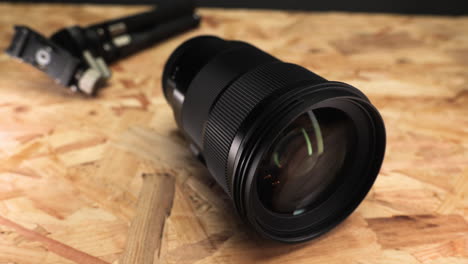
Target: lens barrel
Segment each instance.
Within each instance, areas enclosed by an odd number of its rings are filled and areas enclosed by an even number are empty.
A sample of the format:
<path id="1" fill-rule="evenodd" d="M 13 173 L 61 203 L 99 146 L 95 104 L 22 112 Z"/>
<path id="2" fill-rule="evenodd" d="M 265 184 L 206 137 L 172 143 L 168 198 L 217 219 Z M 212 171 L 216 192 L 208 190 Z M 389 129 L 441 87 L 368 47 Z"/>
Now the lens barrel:
<path id="1" fill-rule="evenodd" d="M 385 128 L 379 113 L 363 93 L 348 84 L 329 81 L 298 65 L 285 63 L 249 44 L 238 41 L 228 41 L 212 36 L 200 36 L 187 41 L 177 48 L 170 57 L 163 72 L 162 83 L 165 96 L 172 108 L 178 126 L 189 142 L 191 151 L 204 163 L 214 178 L 231 198 L 240 217 L 265 237 L 284 242 L 302 242 L 313 238 L 331 229 L 353 212 L 369 191 L 379 171 L 385 152 Z"/>

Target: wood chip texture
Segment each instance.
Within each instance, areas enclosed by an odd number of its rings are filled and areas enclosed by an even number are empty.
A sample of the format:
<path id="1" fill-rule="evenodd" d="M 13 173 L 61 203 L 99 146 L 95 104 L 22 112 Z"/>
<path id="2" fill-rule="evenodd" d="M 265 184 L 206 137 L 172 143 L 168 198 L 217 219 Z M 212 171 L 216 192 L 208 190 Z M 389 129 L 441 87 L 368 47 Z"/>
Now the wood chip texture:
<path id="1" fill-rule="evenodd" d="M 34 264 L 39 263 L 128 263 L 141 255 L 127 255 L 127 248 L 150 245 L 151 254 L 145 254 L 156 263 L 198 264 L 225 263 L 316 263 L 455 264 L 468 263 L 468 17 L 444 17 L 371 14 L 330 13 L 200 9 L 203 20 L 199 29 L 173 38 L 112 65 L 113 77 L 97 98 L 86 98 L 70 94 L 36 69 L 0 54 L 0 263 Z M 170 53 L 184 40 L 200 34 L 214 34 L 225 38 L 246 40 L 285 61 L 299 64 L 330 80 L 344 81 L 362 89 L 381 112 L 387 128 L 388 146 L 382 170 L 371 192 L 355 212 L 337 228 L 316 240 L 301 245 L 283 245 L 259 238 L 239 220 L 230 201 L 206 170 L 191 155 L 177 128 L 170 108 L 161 93 L 161 75 L 163 66 Z M 13 24 L 25 24 L 47 35 L 64 26 L 85 25 L 141 11 L 148 7 L 129 7 L 82 5 L 12 4 L 0 3 L 0 49 L 4 51 L 13 35 Z M 147 201 L 162 201 L 158 207 Z M 136 233 L 144 240 L 134 242 Z M 151 233 L 141 233 L 141 225 Z M 150 219 L 150 223 L 133 219 Z"/>

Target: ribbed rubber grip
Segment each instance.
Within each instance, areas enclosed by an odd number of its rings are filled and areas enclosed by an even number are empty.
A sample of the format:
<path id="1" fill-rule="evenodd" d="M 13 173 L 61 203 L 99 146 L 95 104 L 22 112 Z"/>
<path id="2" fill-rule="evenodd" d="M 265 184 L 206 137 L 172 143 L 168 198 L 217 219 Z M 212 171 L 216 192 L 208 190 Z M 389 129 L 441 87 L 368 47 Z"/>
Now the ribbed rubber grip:
<path id="1" fill-rule="evenodd" d="M 209 118 L 206 124 L 204 136 L 204 155 L 207 166 L 210 171 L 215 177 L 219 184 L 230 194 L 229 180 L 227 177 L 227 164 L 229 152 L 234 139 L 242 124 L 249 114 L 261 101 L 274 92 L 280 89 L 301 81 L 309 80 L 313 81 L 322 82 L 326 80 L 297 65 L 279 62 L 272 63 L 263 65 L 243 75 L 226 88 L 214 105 L 210 113 Z"/>

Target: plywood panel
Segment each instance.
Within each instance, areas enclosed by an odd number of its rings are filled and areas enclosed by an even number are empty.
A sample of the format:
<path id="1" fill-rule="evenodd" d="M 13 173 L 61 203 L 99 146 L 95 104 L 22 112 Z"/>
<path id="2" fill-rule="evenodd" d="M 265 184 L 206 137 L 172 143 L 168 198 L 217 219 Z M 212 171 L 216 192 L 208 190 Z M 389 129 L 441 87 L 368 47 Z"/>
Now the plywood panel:
<path id="1" fill-rule="evenodd" d="M 293 13 L 287 12 L 202 9 L 203 21 L 199 29 L 167 41 L 112 66 L 114 75 L 108 86 L 94 100 L 69 94 L 43 74 L 2 54 L 0 58 L 0 263 L 115 263 L 122 257 L 133 217 L 137 216 L 138 198 L 143 183 L 142 174 L 163 172 L 175 178 L 174 189 L 168 188 L 168 197 L 174 197 L 170 215 L 165 221 L 155 257 L 158 263 L 429 263 L 468 263 L 468 17 L 449 17 L 374 15 L 338 13 Z M 347 82 L 362 89 L 380 110 L 386 123 L 388 135 L 388 149 L 381 173 L 370 194 L 353 215 L 336 229 L 314 241 L 299 245 L 283 245 L 257 238 L 236 216 L 228 198 L 200 164 L 191 156 L 176 127 L 171 110 L 162 96 L 160 81 L 162 68 L 169 54 L 184 40 L 199 34 L 215 34 L 226 38 L 246 40 L 284 60 L 302 65 L 329 79 Z M 14 24 L 25 24 L 47 34 L 63 26 L 90 23 L 143 10 L 139 8 L 122 7 L 0 4 L 0 49 L 6 49 Z"/>

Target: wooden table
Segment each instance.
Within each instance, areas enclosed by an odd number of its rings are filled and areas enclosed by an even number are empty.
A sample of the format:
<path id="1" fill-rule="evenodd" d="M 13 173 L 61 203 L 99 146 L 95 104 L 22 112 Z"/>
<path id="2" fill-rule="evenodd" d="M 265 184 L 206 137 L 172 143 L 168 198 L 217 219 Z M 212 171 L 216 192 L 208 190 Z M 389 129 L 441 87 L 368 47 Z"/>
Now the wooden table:
<path id="1" fill-rule="evenodd" d="M 170 216 L 154 228 L 163 235 L 152 241 L 158 246 L 154 255 L 157 263 L 383 263 L 387 264 L 438 263 L 468 263 L 468 17 L 447 17 L 320 13 L 290 13 L 286 12 L 202 9 L 203 21 L 200 29 L 169 40 L 112 66 L 113 76 L 108 86 L 93 100 L 69 94 L 40 72 L 5 55 L 0 54 L 0 263 L 117 263 L 125 248 L 130 222 L 139 213 L 136 208 L 144 173 L 164 173 L 175 180 L 175 188 L 164 188 L 169 205 Z M 371 192 L 355 213 L 336 229 L 312 242 L 298 245 L 283 245 L 260 239 L 238 219 L 228 198 L 200 164 L 190 154 L 177 130 L 171 111 L 161 93 L 161 70 L 168 56 L 183 40 L 199 34 L 215 34 L 226 38 L 246 40 L 284 60 L 302 65 L 329 79 L 347 82 L 363 90 L 380 110 L 385 120 L 388 134 L 388 148 L 382 170 Z M 90 23 L 140 11 L 142 7 L 0 4 L 0 48 L 5 49 L 11 39 L 13 24 L 26 24 L 48 35 L 63 26 Z"/>

